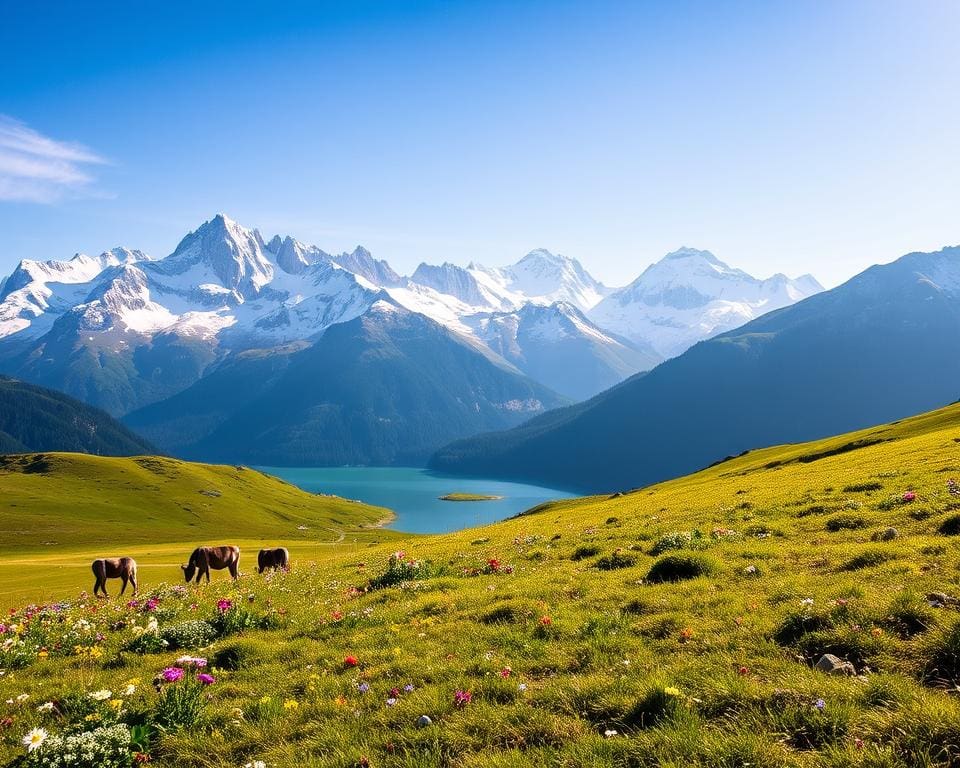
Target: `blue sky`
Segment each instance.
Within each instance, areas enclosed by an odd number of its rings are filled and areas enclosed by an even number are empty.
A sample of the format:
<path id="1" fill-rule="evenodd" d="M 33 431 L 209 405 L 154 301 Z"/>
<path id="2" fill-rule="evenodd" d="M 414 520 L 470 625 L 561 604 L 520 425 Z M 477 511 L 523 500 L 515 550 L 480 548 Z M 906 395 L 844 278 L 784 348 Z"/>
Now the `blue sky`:
<path id="1" fill-rule="evenodd" d="M 7 273 L 20 258 L 57 258 L 124 245 L 166 256 L 184 234 L 221 210 L 267 236 L 281 232 L 335 251 L 362 243 L 406 273 L 422 260 L 505 264 L 538 246 L 576 256 L 609 285 L 625 284 L 664 253 L 682 245 L 711 249 L 721 258 L 756 274 L 812 272 L 828 286 L 902 253 L 960 243 L 960 58 L 954 53 L 960 26 L 960 4 L 953 2 L 563 2 L 370 2 L 210 3 L 25 3 L 3 0 L 0 41 L 0 271 Z"/>

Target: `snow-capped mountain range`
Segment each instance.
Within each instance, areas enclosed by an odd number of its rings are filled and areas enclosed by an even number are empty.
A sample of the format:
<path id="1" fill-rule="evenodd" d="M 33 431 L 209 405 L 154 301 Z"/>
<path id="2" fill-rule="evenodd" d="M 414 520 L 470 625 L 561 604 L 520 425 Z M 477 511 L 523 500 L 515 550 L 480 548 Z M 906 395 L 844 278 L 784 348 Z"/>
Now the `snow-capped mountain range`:
<path id="1" fill-rule="evenodd" d="M 782 274 L 761 280 L 721 262 L 709 251 L 681 247 L 650 266 L 630 285 L 612 292 L 591 308 L 589 316 L 596 324 L 636 342 L 649 344 L 663 358 L 676 357 L 697 342 L 736 328 L 761 315 L 788 306 L 824 289 L 810 274 L 793 280 Z"/>
<path id="2" fill-rule="evenodd" d="M 405 278 L 361 247 L 336 256 L 288 237 L 276 236 L 266 243 L 260 234 L 220 214 L 186 236 L 170 256 L 154 260 L 140 251 L 117 248 L 95 257 L 79 254 L 67 261 L 23 261 L 0 285 L 0 370 L 63 389 L 120 414 L 179 392 L 231 353 L 315 342 L 329 327 L 365 315 L 378 300 L 421 314 L 454 332 L 461 341 L 506 368 L 528 376 L 572 399 L 583 399 L 702 340 L 823 289 L 811 276 L 791 280 L 781 275 L 760 281 L 719 261 L 708 252 L 683 249 L 665 257 L 625 288 L 612 291 L 590 276 L 577 260 L 537 249 L 507 267 L 422 265 Z"/>

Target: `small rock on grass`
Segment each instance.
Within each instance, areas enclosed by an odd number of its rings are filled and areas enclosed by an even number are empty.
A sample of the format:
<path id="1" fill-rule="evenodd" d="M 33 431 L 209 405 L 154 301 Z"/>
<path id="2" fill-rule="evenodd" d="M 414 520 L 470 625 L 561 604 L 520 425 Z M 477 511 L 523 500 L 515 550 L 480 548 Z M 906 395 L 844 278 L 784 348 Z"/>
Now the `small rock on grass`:
<path id="1" fill-rule="evenodd" d="M 892 541 L 900 537 L 899 530 L 893 527 L 888 527 L 873 534 L 872 540 L 882 542 Z"/>
<path id="2" fill-rule="evenodd" d="M 957 598 L 942 592 L 932 592 L 927 595 L 926 598 L 931 607 L 957 606 L 960 602 Z"/>
<path id="3" fill-rule="evenodd" d="M 842 660 L 838 657 L 832 654 L 824 654 L 817 662 L 814 666 L 815 669 L 826 673 L 836 675 L 856 675 L 856 670 L 853 664 L 848 661 Z"/>

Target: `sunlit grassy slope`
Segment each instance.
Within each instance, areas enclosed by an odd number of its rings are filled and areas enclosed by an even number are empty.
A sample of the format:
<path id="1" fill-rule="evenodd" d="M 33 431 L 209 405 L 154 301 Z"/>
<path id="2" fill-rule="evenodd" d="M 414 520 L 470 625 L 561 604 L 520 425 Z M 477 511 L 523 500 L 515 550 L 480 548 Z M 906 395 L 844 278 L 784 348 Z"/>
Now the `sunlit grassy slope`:
<path id="1" fill-rule="evenodd" d="M 526 516 L 481 529 L 378 545 L 331 546 L 294 559 L 294 572 L 270 579 L 248 574 L 235 586 L 223 580 L 181 596 L 169 589 L 158 590 L 160 626 L 214 615 L 217 598 L 226 597 L 274 626 L 221 637 L 200 652 L 218 666 L 216 683 L 204 690 L 205 709 L 195 723 L 175 732 L 157 732 L 149 748 L 155 764 L 171 766 L 235 766 L 262 759 L 269 765 L 380 766 L 955 766 L 960 765 L 960 623 L 956 603 L 930 594 L 960 595 L 960 499 L 950 481 L 960 477 L 960 405 L 902 422 L 814 443 L 755 451 L 690 476 L 622 495 L 585 498 L 544 505 Z M 77 721 L 76 708 L 38 714 L 35 704 L 101 688 L 117 691 L 131 676 L 147 681 L 179 654 L 120 651 L 147 616 L 118 602 L 94 612 L 81 604 L 68 608 L 105 628 L 101 657 L 38 658 L 0 678 L 0 702 L 29 691 L 29 705 L 7 705 L 15 724 L 0 732 L 8 759 L 22 752 L 18 739 L 34 724 L 59 733 Z M 411 566 L 412 581 L 367 591 L 362 588 L 384 573 L 390 552 L 399 547 L 430 566 Z M 143 686 L 122 705 L 130 722 L 158 718 L 159 694 Z M 825 652 L 854 664 L 857 676 L 831 676 L 812 667 Z M 417 729 L 419 715 L 428 714 L 433 724 Z"/>
<path id="2" fill-rule="evenodd" d="M 181 541 L 230 533 L 247 539 L 280 536 L 288 540 L 316 540 L 319 534 L 334 540 L 344 528 L 372 525 L 389 517 L 389 511 L 350 501 L 306 493 L 278 479 L 244 467 L 199 464 L 159 457 L 110 458 L 76 454 L 50 453 L 0 457 L 0 551 L 88 547 L 109 541 L 127 544 Z"/>

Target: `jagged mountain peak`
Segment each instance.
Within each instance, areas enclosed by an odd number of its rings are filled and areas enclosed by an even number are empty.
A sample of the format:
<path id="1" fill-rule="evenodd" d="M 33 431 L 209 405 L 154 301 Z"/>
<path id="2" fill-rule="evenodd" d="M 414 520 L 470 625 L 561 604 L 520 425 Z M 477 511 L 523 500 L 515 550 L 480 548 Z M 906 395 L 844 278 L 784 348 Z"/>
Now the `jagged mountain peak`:
<path id="1" fill-rule="evenodd" d="M 398 286 L 402 284 L 403 280 L 390 266 L 385 260 L 375 259 L 365 247 L 359 245 L 350 253 L 344 252 L 336 256 L 331 257 L 332 261 L 344 268 L 364 278 L 375 286 L 383 287 Z"/>
<path id="2" fill-rule="evenodd" d="M 492 307 L 499 306 L 500 302 L 483 290 L 476 277 L 470 270 L 446 261 L 439 266 L 422 263 L 416 269 L 411 277 L 412 282 L 431 288 L 441 293 L 454 297 L 458 300 L 472 306 L 479 307 Z"/>
<path id="3" fill-rule="evenodd" d="M 541 273 L 560 270 L 569 270 L 593 284 L 599 285 L 599 281 L 597 281 L 588 274 L 577 259 L 557 253 L 556 254 L 544 248 L 537 248 L 530 251 L 514 264 L 504 268 L 511 271 L 535 270 Z"/>
<path id="4" fill-rule="evenodd" d="M 170 256 L 152 264 L 153 268 L 166 275 L 183 275 L 186 289 L 191 281 L 195 285 L 214 283 L 233 293 L 240 301 L 257 296 L 263 287 L 273 279 L 274 267 L 265 254 L 266 247 L 258 230 L 245 228 L 222 213 L 218 214 L 185 237 Z"/>
<path id="5" fill-rule="evenodd" d="M 677 356 L 697 342 L 737 327 L 763 314 L 783 307 L 821 291 L 823 287 L 812 278 L 791 279 L 780 274 L 763 281 L 727 264 L 708 251 L 684 247 L 670 253 L 646 268 L 638 278 L 624 288 L 614 291 L 589 311 L 588 316 L 599 326 L 639 343 L 648 343 L 664 358 Z"/>
<path id="6" fill-rule="evenodd" d="M 277 235 L 267 247 L 267 250 L 274 254 L 277 265 L 285 272 L 289 274 L 300 274 L 308 267 L 319 262 L 329 261 L 330 256 L 315 246 L 309 246 L 289 236 L 285 237 L 281 242 Z M 277 247 L 271 247 L 275 243 Z"/>
<path id="7" fill-rule="evenodd" d="M 669 261 L 692 258 L 698 258 L 711 263 L 718 264 L 723 264 L 711 251 L 684 246 L 665 255 L 660 261 Z"/>
<path id="8" fill-rule="evenodd" d="M 607 292 L 606 288 L 589 274 L 576 259 L 553 253 L 541 248 L 531 251 L 516 263 L 501 270 L 507 281 L 506 286 L 509 290 L 542 303 L 551 303 L 558 300 L 566 300 L 585 310 L 597 304 Z"/>
<path id="9" fill-rule="evenodd" d="M 535 248 L 530 251 L 517 262 L 517 264 L 527 263 L 544 262 L 557 265 L 561 265 L 573 262 L 574 260 L 560 254 L 556 254 L 545 248 Z"/>

